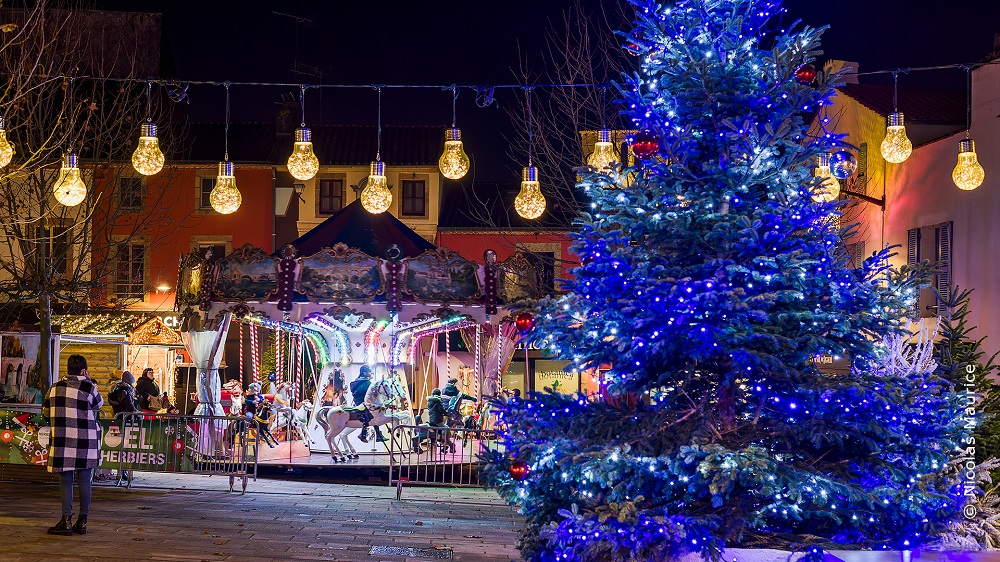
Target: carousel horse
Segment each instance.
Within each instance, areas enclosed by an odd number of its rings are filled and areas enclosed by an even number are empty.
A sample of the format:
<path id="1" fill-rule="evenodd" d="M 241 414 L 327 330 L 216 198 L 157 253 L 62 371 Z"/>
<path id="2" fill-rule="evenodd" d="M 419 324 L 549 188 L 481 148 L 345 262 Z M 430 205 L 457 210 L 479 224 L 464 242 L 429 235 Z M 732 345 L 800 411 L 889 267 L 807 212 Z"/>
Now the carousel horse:
<path id="1" fill-rule="evenodd" d="M 304 400 L 299 403 L 298 407 L 291 412 L 291 423 L 293 430 L 297 433 L 299 437 L 308 448 L 310 441 L 307 437 L 307 429 L 313 405 L 310 400 Z"/>
<path id="2" fill-rule="evenodd" d="M 405 409 L 405 391 L 396 378 L 390 377 L 371 384 L 365 396 L 365 405 L 373 417 L 368 423 L 370 427 L 389 425 L 390 429 L 398 425 L 412 425 L 412 417 L 409 411 Z M 364 411 L 360 408 L 338 407 L 327 408 L 325 416 L 319 416 L 320 423 L 326 431 L 326 437 L 334 462 L 345 462 L 349 458 L 359 458 L 358 453 L 346 438 L 349 434 L 363 426 L 359 416 Z"/>
<path id="3" fill-rule="evenodd" d="M 292 412 L 290 401 L 291 397 L 290 386 L 288 382 L 282 382 L 277 387 L 272 402 L 275 415 L 270 427 L 273 432 L 279 428 L 287 426 Z"/>

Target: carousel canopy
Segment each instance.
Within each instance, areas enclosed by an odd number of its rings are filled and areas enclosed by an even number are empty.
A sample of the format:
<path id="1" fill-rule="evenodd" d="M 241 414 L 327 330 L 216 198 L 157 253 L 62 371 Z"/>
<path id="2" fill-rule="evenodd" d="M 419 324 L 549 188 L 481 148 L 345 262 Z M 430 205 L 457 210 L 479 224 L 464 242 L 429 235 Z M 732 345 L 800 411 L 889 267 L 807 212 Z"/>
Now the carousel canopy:
<path id="1" fill-rule="evenodd" d="M 402 257 L 415 257 L 428 250 L 434 250 L 436 247 L 389 213 L 371 214 L 362 207 L 360 200 L 356 200 L 296 240 L 291 243 L 302 256 L 308 256 L 341 242 L 351 248 L 360 250 L 373 257 L 386 257 L 386 250 L 395 243 L 402 252 Z"/>

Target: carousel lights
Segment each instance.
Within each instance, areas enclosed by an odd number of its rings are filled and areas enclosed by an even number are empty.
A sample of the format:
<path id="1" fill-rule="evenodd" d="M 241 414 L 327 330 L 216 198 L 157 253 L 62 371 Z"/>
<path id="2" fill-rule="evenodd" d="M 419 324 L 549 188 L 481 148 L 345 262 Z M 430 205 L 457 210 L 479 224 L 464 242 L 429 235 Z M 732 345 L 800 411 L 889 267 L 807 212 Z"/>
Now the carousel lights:
<path id="1" fill-rule="evenodd" d="M 329 360 L 329 350 L 325 339 L 321 333 L 313 329 L 296 324 L 281 321 L 277 321 L 262 317 L 254 316 L 246 316 L 239 320 L 243 323 L 255 325 L 276 331 L 282 331 L 305 336 L 308 341 L 312 343 L 318 352 L 318 360 L 321 365 L 326 364 Z"/>
<path id="2" fill-rule="evenodd" d="M 293 151 L 286 162 L 290 174 L 296 179 L 304 181 L 314 178 L 319 170 L 319 161 L 313 150 L 311 130 L 305 126 L 305 109 L 304 96 L 306 85 L 301 85 L 300 90 L 300 102 L 302 117 L 300 127 L 295 130 L 295 138 Z"/>
<path id="3" fill-rule="evenodd" d="M 335 325 L 325 318 L 316 314 L 307 318 L 307 321 L 331 333 L 337 346 L 339 355 L 339 363 L 344 367 L 352 363 L 350 341 L 346 331 L 342 328 Z"/>
<path id="4" fill-rule="evenodd" d="M 378 351 L 381 334 L 388 325 L 388 320 L 381 319 L 373 322 L 366 332 L 364 338 L 364 343 L 366 354 L 365 363 L 371 366 L 375 366 L 378 359 Z"/>

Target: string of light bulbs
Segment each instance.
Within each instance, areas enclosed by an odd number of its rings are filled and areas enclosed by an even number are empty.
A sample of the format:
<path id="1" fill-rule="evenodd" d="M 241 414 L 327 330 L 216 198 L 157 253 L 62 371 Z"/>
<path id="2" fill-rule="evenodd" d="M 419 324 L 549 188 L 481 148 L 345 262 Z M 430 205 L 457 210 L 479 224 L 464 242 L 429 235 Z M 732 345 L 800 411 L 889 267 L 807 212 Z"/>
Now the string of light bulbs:
<path id="1" fill-rule="evenodd" d="M 525 219 L 539 218 L 544 211 L 546 202 L 538 181 L 538 171 L 533 162 L 533 133 L 532 94 L 536 88 L 588 88 L 601 90 L 601 127 L 597 134 L 594 151 L 588 158 L 587 164 L 600 172 L 609 172 L 618 161 L 605 120 L 606 91 L 616 83 L 553 83 L 480 85 L 388 84 L 304 84 L 250 81 L 178 80 L 94 77 L 90 76 L 46 76 L 45 81 L 61 80 L 68 83 L 64 97 L 64 111 L 70 110 L 70 135 L 75 129 L 75 113 L 71 107 L 74 80 L 128 83 L 145 83 L 147 103 L 146 121 L 142 123 L 138 145 L 132 156 L 133 167 L 140 175 L 151 176 L 162 170 L 165 160 L 158 143 L 157 128 L 151 117 L 152 91 L 153 85 L 181 91 L 178 100 L 184 98 L 189 85 L 223 86 L 226 98 L 225 153 L 211 198 L 213 209 L 224 214 L 235 212 L 243 200 L 236 186 L 233 163 L 229 161 L 228 144 L 231 87 L 298 87 L 302 117 L 287 164 L 291 175 L 302 182 L 314 178 L 319 169 L 319 161 L 313 149 L 311 130 L 305 124 L 305 93 L 307 89 L 375 89 L 378 95 L 378 146 L 366 187 L 362 192 L 362 205 L 372 213 L 386 212 L 391 204 L 392 196 L 387 187 L 384 164 L 380 159 L 381 136 L 381 94 L 383 89 L 433 89 L 450 91 L 452 98 L 452 126 L 445 130 L 444 148 L 438 163 L 443 176 L 455 180 L 464 177 L 470 166 L 457 125 L 456 104 L 459 92 L 464 89 L 475 91 L 481 108 L 493 102 L 493 92 L 498 89 L 522 90 L 527 94 L 528 166 L 523 169 L 521 189 L 515 200 L 515 210 Z M 981 185 L 985 175 L 976 155 L 974 142 L 969 136 L 971 125 L 971 70 L 979 66 L 1000 64 L 1000 60 L 969 64 L 955 64 L 858 72 L 846 72 L 844 76 L 893 74 L 893 111 L 887 118 L 886 136 L 880 147 L 885 161 L 896 164 L 904 162 L 912 151 L 912 144 L 906 136 L 904 117 L 898 110 L 898 74 L 911 72 L 956 69 L 966 71 L 967 107 L 966 139 L 960 141 L 958 163 L 953 171 L 953 181 L 962 190 L 971 190 Z M 65 155 L 53 192 L 57 201 L 66 206 L 77 206 L 86 198 L 87 188 L 81 176 L 78 157 L 71 147 Z M 0 114 L 0 168 L 9 165 L 15 153 L 15 147 L 7 138 L 7 120 Z M 828 155 L 818 163 L 814 174 L 836 182 Z"/>

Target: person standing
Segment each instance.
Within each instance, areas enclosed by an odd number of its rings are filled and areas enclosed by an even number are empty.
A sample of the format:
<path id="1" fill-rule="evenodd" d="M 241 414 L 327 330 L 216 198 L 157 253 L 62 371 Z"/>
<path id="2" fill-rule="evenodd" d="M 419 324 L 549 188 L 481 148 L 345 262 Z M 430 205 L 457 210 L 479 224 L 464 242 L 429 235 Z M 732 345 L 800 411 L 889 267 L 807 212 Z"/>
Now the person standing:
<path id="1" fill-rule="evenodd" d="M 108 402 L 112 407 L 115 417 L 120 413 L 132 413 L 140 411 L 135 387 L 135 378 L 133 374 L 127 370 L 122 372 L 121 379 L 112 389 L 108 396 Z"/>
<path id="2" fill-rule="evenodd" d="M 134 386 L 135 378 L 131 372 L 126 370 L 122 372 L 121 379 L 112 389 L 108 396 L 108 402 L 112 407 L 114 415 L 139 412 L 138 399 Z M 133 473 L 129 471 L 122 470 L 119 475 L 118 482 L 129 481 L 132 479 Z M 125 435 L 125 428 L 120 426 L 121 435 Z M 123 426 L 127 421 L 118 424 Z"/>
<path id="3" fill-rule="evenodd" d="M 150 398 L 159 398 L 161 394 L 160 390 L 154 379 L 154 370 L 151 368 L 145 368 L 139 380 L 136 385 L 136 391 L 139 397 L 141 409 L 146 410 L 151 409 Z"/>
<path id="4" fill-rule="evenodd" d="M 52 386 L 43 402 L 42 413 L 49 421 L 51 429 L 47 466 L 48 472 L 59 473 L 62 504 L 62 519 L 54 526 L 48 529 L 49 534 L 70 536 L 74 533 L 86 534 L 91 498 L 91 488 L 94 469 L 100 464 L 100 448 L 101 436 L 95 413 L 104 405 L 98 387 L 90 378 L 86 359 L 81 355 L 71 355 L 67 362 L 67 377 Z M 73 508 L 74 476 L 80 489 L 79 496 L 80 511 L 76 523 L 70 528 Z"/>

